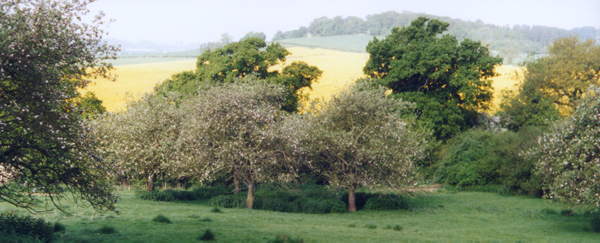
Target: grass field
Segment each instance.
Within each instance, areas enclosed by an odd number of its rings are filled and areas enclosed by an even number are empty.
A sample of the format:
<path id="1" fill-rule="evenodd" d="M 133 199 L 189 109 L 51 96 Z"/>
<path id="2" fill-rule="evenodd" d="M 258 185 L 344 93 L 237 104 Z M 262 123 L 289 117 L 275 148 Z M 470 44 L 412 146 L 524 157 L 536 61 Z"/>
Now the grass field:
<path id="1" fill-rule="evenodd" d="M 194 69 L 195 59 L 177 59 L 167 58 L 162 61 L 158 58 L 151 58 L 147 60 L 143 58 L 134 58 L 126 60 L 121 60 L 120 63 L 129 63 L 122 65 L 117 65 L 115 71 L 117 78 L 116 82 L 108 81 L 103 79 L 94 81 L 86 90 L 94 92 L 103 102 L 109 111 L 119 111 L 125 109 L 126 101 L 137 99 L 145 93 L 152 91 L 155 85 L 163 81 L 178 72 Z M 330 49 L 299 47 L 289 47 L 288 50 L 293 54 L 287 58 L 287 64 L 296 61 L 303 61 L 317 66 L 324 71 L 322 77 L 314 84 L 312 89 L 305 90 L 310 100 L 326 99 L 348 87 L 358 78 L 363 76 L 362 69 L 368 59 L 368 54 L 364 53 L 339 51 Z M 496 111 L 502 89 L 511 88 L 519 79 L 518 73 L 522 74 L 522 67 L 502 65 L 498 69 L 500 76 L 494 78 L 495 97 L 494 102 L 495 106 L 491 111 Z"/>
<path id="2" fill-rule="evenodd" d="M 599 235 L 590 231 L 587 220 L 577 209 L 575 216 L 564 216 L 559 213 L 567 206 L 547 200 L 516 196 L 504 196 L 493 193 L 473 192 L 440 192 L 420 194 L 411 199 L 412 210 L 382 211 L 360 211 L 356 213 L 326 214 L 303 214 L 241 209 L 222 209 L 223 213 L 212 213 L 210 207 L 203 202 L 156 202 L 137 199 L 132 192 L 121 191 L 122 200 L 118 204 L 119 213 L 95 214 L 90 209 L 69 208 L 73 215 L 67 216 L 57 211 L 39 215 L 51 221 L 59 221 L 67 226 L 67 231 L 57 242 L 197 242 L 196 238 L 208 228 L 216 234 L 217 242 L 266 242 L 278 235 L 285 235 L 302 238 L 307 242 L 498 242 L 598 242 Z M 110 226 L 116 228 L 117 234 L 101 234 L 96 232 L 101 226 Z M 174 223 L 166 224 L 152 222 L 152 218 L 160 214 L 167 217 Z M 0 202 L 0 210 L 12 209 L 7 205 Z M 401 230 L 385 229 L 397 225 L 401 226 Z"/>

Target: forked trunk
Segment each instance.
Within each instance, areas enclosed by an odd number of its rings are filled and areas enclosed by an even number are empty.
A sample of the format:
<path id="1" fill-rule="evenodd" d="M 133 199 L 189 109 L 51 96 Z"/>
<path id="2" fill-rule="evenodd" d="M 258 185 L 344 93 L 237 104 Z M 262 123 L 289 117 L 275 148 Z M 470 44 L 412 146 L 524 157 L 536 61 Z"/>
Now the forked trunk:
<path id="1" fill-rule="evenodd" d="M 357 210 L 356 203 L 355 190 L 354 188 L 350 188 L 348 191 L 348 211 L 352 212 L 356 212 Z"/>
<path id="2" fill-rule="evenodd" d="M 247 208 L 252 209 L 253 207 L 255 197 L 254 192 L 254 183 L 248 183 L 247 188 L 247 195 L 246 204 Z"/>

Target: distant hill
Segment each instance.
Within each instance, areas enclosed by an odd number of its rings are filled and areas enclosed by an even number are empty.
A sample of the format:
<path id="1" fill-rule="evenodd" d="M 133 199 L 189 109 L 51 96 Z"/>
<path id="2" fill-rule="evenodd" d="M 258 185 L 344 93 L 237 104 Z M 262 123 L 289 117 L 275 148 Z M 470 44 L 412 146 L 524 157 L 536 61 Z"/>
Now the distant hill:
<path id="1" fill-rule="evenodd" d="M 501 26 L 483 23 L 482 21 L 469 21 L 420 13 L 406 12 L 399 13 L 392 11 L 384 13 L 369 15 L 364 19 L 359 17 L 337 17 L 331 18 L 323 17 L 313 20 L 309 25 L 293 30 L 277 32 L 273 40 L 289 46 L 297 46 L 318 47 L 350 51 L 365 51 L 366 43 L 375 36 L 384 36 L 390 33 L 391 29 L 398 26 L 405 26 L 418 17 L 423 16 L 439 19 L 449 23 L 449 32 L 460 39 L 469 38 L 489 45 L 491 50 L 505 59 L 505 63 L 513 64 L 521 62 L 528 58 L 534 58 L 545 54 L 547 46 L 558 38 L 570 36 L 577 36 L 582 39 L 591 39 L 600 40 L 600 29 L 593 27 L 582 27 L 569 30 L 554 27 L 521 25 L 513 26 Z"/>

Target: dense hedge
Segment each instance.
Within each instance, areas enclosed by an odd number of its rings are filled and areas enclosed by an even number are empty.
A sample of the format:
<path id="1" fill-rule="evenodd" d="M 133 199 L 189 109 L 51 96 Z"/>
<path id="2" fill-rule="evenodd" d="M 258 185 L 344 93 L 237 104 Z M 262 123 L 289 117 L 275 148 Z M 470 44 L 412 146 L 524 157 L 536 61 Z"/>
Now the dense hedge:
<path id="1" fill-rule="evenodd" d="M 164 201 L 187 201 L 209 199 L 216 196 L 226 194 L 231 192 L 231 188 L 224 186 L 207 186 L 195 188 L 191 190 L 172 190 L 170 189 L 162 191 L 140 192 L 139 195 L 140 198 L 145 200 Z"/>
<path id="2" fill-rule="evenodd" d="M 60 224 L 55 224 L 49 223 L 41 219 L 28 216 L 22 216 L 12 212 L 5 212 L 0 214 L 0 242 L 51 242 L 54 238 L 55 233 L 59 231 L 64 231 L 64 227 Z"/>

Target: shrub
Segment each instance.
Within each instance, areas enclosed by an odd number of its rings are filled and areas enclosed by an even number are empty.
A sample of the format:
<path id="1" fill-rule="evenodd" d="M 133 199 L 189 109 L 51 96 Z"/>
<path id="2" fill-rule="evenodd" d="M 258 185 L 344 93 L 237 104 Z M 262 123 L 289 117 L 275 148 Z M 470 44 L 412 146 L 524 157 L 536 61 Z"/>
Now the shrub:
<path id="1" fill-rule="evenodd" d="M 11 234 L 18 235 L 25 235 L 44 242 L 48 242 L 52 241 L 54 232 L 54 225 L 46 222 L 42 219 L 35 218 L 30 216 L 20 216 L 13 212 L 8 212 L 0 214 L 0 233 L 11 235 Z"/>
<path id="2" fill-rule="evenodd" d="M 220 209 L 216 207 L 214 208 L 212 208 L 211 211 L 213 213 L 220 213 L 224 212 Z"/>
<path id="3" fill-rule="evenodd" d="M 198 240 L 203 241 L 210 241 L 215 240 L 215 234 L 209 229 L 207 229 L 203 234 L 198 237 Z"/>
<path id="4" fill-rule="evenodd" d="M 304 241 L 303 239 L 299 238 L 294 238 L 287 235 L 279 235 L 275 237 L 276 238 L 267 242 L 270 243 L 303 243 Z"/>
<path id="5" fill-rule="evenodd" d="M 402 226 L 398 225 L 396 225 L 391 228 L 396 231 L 401 231 L 403 229 Z"/>
<path id="6" fill-rule="evenodd" d="M 56 222 L 54 225 L 53 231 L 56 233 L 63 232 L 67 231 L 66 230 L 66 226 L 60 223 Z"/>
<path id="7" fill-rule="evenodd" d="M 195 200 L 205 199 L 209 199 L 216 196 L 223 195 L 227 194 L 231 192 L 231 188 L 228 187 L 223 185 L 219 185 L 215 186 L 206 186 L 200 187 L 193 189 L 193 192 L 195 196 Z"/>
<path id="8" fill-rule="evenodd" d="M 541 210 L 542 215 L 543 214 L 550 215 L 558 215 L 558 212 L 556 210 L 552 209 L 545 208 Z"/>
<path id="9" fill-rule="evenodd" d="M 372 224 L 369 224 L 365 225 L 366 228 L 371 229 L 376 229 L 377 227 L 377 225 Z"/>
<path id="10" fill-rule="evenodd" d="M 153 222 L 164 223 L 168 224 L 172 223 L 170 219 L 163 215 L 158 215 L 152 219 Z"/>
<path id="11" fill-rule="evenodd" d="M 232 208 L 241 208 L 245 207 L 246 203 L 246 195 L 242 193 L 226 195 L 221 195 L 214 197 L 209 200 L 208 205 L 215 207 Z"/>
<path id="12" fill-rule="evenodd" d="M 35 237 L 27 235 L 25 235 L 10 233 L 4 234 L 6 233 L 0 233 L 0 242 L 5 243 L 40 243 L 44 242 Z"/>
<path id="13" fill-rule="evenodd" d="M 387 210 L 404 209 L 408 209 L 408 204 L 407 200 L 403 197 L 393 194 L 380 194 L 369 198 L 365 204 L 364 209 L 371 210 Z"/>
<path id="14" fill-rule="evenodd" d="M 103 226 L 97 230 L 98 233 L 105 234 L 112 234 L 117 233 L 117 231 L 114 227 L 110 226 Z"/>
<path id="15" fill-rule="evenodd" d="M 563 216 L 574 216 L 575 214 L 575 212 L 571 209 L 563 209 L 565 210 L 561 210 L 560 213 Z"/>
<path id="16" fill-rule="evenodd" d="M 600 232 L 600 214 L 597 213 L 593 215 L 590 221 L 591 229 L 594 232 Z"/>
<path id="17" fill-rule="evenodd" d="M 299 200 L 299 205 L 302 213 L 338 213 L 345 212 L 346 208 L 343 202 L 339 200 L 333 199 L 328 199 L 308 198 L 304 198 Z"/>
<path id="18" fill-rule="evenodd" d="M 201 222 L 212 222 L 212 219 L 207 217 L 200 219 Z"/>

